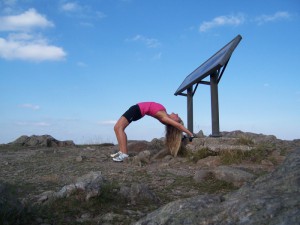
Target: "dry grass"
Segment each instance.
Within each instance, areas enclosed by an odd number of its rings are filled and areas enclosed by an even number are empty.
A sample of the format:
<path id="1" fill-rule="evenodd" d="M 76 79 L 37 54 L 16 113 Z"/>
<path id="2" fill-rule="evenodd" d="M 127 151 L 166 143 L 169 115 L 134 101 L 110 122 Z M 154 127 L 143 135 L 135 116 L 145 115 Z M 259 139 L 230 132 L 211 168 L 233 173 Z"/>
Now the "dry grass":
<path id="1" fill-rule="evenodd" d="M 196 163 L 198 160 L 203 159 L 209 156 L 217 156 L 218 154 L 218 152 L 215 152 L 206 147 L 205 148 L 201 148 L 201 149 L 195 152 L 188 152 L 185 150 L 182 151 L 182 156 L 189 158 L 190 160 L 191 161 Z"/>
<path id="2" fill-rule="evenodd" d="M 237 139 L 237 143 L 235 143 L 239 145 L 254 146 L 254 141 L 251 139 L 247 137 L 242 136 Z"/>
<path id="3" fill-rule="evenodd" d="M 224 150 L 219 153 L 220 157 L 222 163 L 227 165 L 234 164 L 238 164 L 243 162 L 244 161 L 254 163 L 259 163 L 263 160 L 268 158 L 273 149 L 273 146 L 269 144 L 260 144 L 254 148 L 253 149 L 248 151 L 234 150 Z"/>
<path id="4" fill-rule="evenodd" d="M 259 163 L 263 160 L 269 158 L 270 155 L 274 148 L 275 147 L 270 144 L 263 143 L 256 146 L 251 150 L 247 151 L 245 151 L 237 149 L 223 150 L 219 152 L 217 152 L 213 151 L 206 147 L 198 150 L 194 152 L 189 152 L 185 150 L 187 149 L 182 148 L 180 152 L 180 156 L 189 158 L 192 162 L 196 162 L 201 159 L 203 159 L 209 156 L 220 156 L 221 162 L 223 165 L 238 164 L 244 162 Z M 253 147 L 253 141 L 249 139 L 244 138 L 240 138 L 237 143 L 240 144 L 251 146 Z"/>

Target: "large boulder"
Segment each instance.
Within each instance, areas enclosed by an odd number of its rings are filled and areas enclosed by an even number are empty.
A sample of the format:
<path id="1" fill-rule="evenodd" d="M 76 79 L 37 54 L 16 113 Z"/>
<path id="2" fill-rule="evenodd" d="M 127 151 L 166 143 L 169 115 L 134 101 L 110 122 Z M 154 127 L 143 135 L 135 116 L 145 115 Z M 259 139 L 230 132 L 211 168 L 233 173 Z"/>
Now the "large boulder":
<path id="1" fill-rule="evenodd" d="M 225 182 L 230 182 L 234 184 L 234 186 L 238 187 L 242 186 L 245 182 L 249 181 L 254 180 L 255 176 L 252 174 L 243 170 L 235 168 L 228 166 L 220 166 L 215 169 L 212 172 L 217 179 L 227 181 Z"/>
<path id="2" fill-rule="evenodd" d="M 219 152 L 223 150 L 234 150 L 249 151 L 254 148 L 253 147 L 248 145 L 242 144 L 239 143 L 239 139 L 236 137 L 221 137 L 217 138 L 211 137 L 206 137 L 202 138 L 197 138 L 193 139 L 193 141 L 186 144 L 186 150 L 190 152 L 194 152 L 194 153 L 201 150 L 201 149 L 206 148 L 210 150 L 215 152 Z"/>
<path id="3" fill-rule="evenodd" d="M 180 225 L 191 224 L 266 224 L 300 224 L 300 157 L 300 149 L 296 149 L 289 154 L 283 164 L 274 171 L 255 180 L 254 182 L 246 184 L 236 191 L 228 194 L 224 196 L 220 194 L 216 195 L 202 195 L 172 202 L 147 215 L 147 216 L 136 223 L 136 225 L 165 224 L 176 224 Z"/>
<path id="4" fill-rule="evenodd" d="M 14 141 L 10 143 L 9 144 L 9 145 L 13 145 L 31 147 L 62 147 L 75 146 L 74 142 L 69 140 L 70 141 L 59 141 L 49 135 L 40 135 L 42 136 L 35 135 L 29 136 L 23 135 Z"/>
<path id="5" fill-rule="evenodd" d="M 223 137 L 232 138 L 247 138 L 252 140 L 256 143 L 264 142 L 265 143 L 273 143 L 277 141 L 277 140 L 276 136 L 272 135 L 258 134 L 250 132 L 245 132 L 238 130 L 234 131 L 228 132 L 225 131 L 221 132 L 221 136 Z"/>

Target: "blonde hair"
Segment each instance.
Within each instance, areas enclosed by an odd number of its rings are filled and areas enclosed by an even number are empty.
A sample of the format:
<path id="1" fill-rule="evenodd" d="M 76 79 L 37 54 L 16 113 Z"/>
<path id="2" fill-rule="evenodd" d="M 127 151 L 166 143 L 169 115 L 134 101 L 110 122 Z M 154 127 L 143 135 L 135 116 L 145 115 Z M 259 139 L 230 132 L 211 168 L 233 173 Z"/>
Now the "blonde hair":
<path id="1" fill-rule="evenodd" d="M 167 148 L 170 152 L 172 156 L 176 157 L 181 146 L 182 136 L 182 131 L 170 125 L 166 125 L 166 136 L 165 143 Z M 178 122 L 182 124 L 183 126 L 183 122 L 180 118 Z"/>

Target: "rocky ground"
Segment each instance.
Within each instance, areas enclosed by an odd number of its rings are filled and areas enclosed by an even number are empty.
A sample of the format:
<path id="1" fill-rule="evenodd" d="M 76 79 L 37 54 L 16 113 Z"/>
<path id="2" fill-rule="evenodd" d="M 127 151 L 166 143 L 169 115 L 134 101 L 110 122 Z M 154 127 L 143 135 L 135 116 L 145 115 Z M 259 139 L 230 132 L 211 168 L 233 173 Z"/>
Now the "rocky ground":
<path id="1" fill-rule="evenodd" d="M 279 140 L 272 136 L 236 131 L 232 132 L 223 132 L 223 138 L 211 138 L 200 135 L 190 143 L 185 143 L 178 157 L 174 158 L 165 151 L 163 141 L 155 138 L 152 142 L 140 141 L 133 141 L 129 143 L 130 158 L 122 163 L 113 162 L 109 156 L 118 148 L 111 144 L 88 145 L 76 146 L 70 141 L 60 142 L 49 136 L 23 137 L 7 145 L 0 145 L 0 220 L 0 224 L 37 224 L 41 225 L 60 224 L 132 224 L 146 217 L 149 213 L 174 201 L 202 195 L 222 196 L 234 192 L 245 185 L 253 182 L 258 178 L 272 172 L 282 164 L 287 156 L 295 149 L 300 148 L 300 140 L 288 141 Z"/>

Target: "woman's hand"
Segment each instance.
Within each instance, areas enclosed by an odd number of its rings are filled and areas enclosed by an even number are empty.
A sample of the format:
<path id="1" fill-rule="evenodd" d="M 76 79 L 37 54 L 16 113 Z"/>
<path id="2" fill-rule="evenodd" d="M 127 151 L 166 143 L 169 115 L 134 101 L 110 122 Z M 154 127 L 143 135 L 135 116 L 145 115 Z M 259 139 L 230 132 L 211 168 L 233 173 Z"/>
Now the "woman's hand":
<path id="1" fill-rule="evenodd" d="M 190 142 L 192 142 L 192 140 L 196 137 L 194 136 L 190 136 L 189 139 Z"/>
<path id="2" fill-rule="evenodd" d="M 187 138 L 188 138 L 191 143 L 192 141 L 195 137 L 194 135 L 192 136 L 190 136 L 188 137 L 184 135 L 182 139 L 182 141 Z"/>

